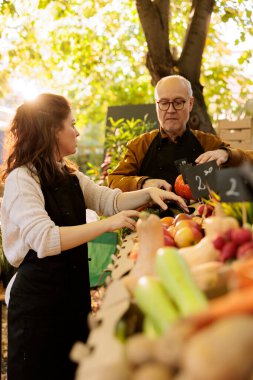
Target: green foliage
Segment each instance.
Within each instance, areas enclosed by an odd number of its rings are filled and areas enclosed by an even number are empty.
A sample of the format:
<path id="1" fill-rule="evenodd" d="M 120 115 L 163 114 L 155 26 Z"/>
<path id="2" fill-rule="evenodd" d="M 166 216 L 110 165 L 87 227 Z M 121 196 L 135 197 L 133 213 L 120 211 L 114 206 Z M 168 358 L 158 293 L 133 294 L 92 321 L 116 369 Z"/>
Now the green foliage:
<path id="1" fill-rule="evenodd" d="M 0 2 L 0 14 L 4 14 L 6 16 L 10 16 L 8 15 L 14 16 L 16 12 L 16 9 L 12 1 L 6 0 L 4 0 Z"/>
<path id="2" fill-rule="evenodd" d="M 251 78 L 245 76 L 244 69 L 248 64 L 252 56 L 252 49 L 242 48 L 243 40 L 253 35 L 252 22 L 249 17 L 251 13 L 250 8 L 253 12 L 253 6 L 252 2 L 235 0 L 234 1 L 218 0 L 213 14 L 203 58 L 201 82 L 204 87 L 204 95 L 213 124 L 217 127 L 219 119 L 227 118 L 236 119 L 242 116 L 245 111 L 244 107 L 247 99 L 251 97 L 253 82 Z M 231 38 L 230 47 L 223 37 L 223 32 L 226 29 L 231 30 Z M 240 45 L 241 54 L 237 48 L 233 49 L 233 36 L 235 46 Z M 238 57 L 237 62 L 233 59 L 234 54 Z M 227 20 L 224 24 L 224 14 Z M 235 54 L 236 49 L 239 52 Z"/>
<path id="3" fill-rule="evenodd" d="M 86 173 L 95 180 L 100 180 L 99 184 L 105 184 L 106 178 L 108 173 L 116 167 L 119 161 L 123 158 L 127 148 L 127 143 L 131 140 L 139 135 L 150 131 L 154 129 L 154 124 L 156 123 L 148 122 L 145 117 L 145 120 L 138 119 L 134 119 L 128 120 L 123 118 L 115 121 L 111 118 L 109 118 L 110 124 L 106 128 L 105 151 L 105 158 L 100 170 L 97 166 L 90 164 L 89 162 L 89 168 Z"/>
<path id="4" fill-rule="evenodd" d="M 22 3 L 17 0 L 12 2 L 17 8 L 19 12 L 14 15 L 0 15 L 0 35 L 2 30 L 4 40 L 9 42 L 2 51 L 0 46 L 0 52 L 3 56 L 1 62 L 8 66 L 10 72 L 5 72 L 6 78 L 21 78 L 27 83 L 32 80 L 39 88 L 63 94 L 71 99 L 78 123 L 82 128 L 84 136 L 103 143 L 102 139 L 107 109 L 109 105 L 137 104 L 152 101 L 153 93 L 148 72 L 144 65 L 145 49 L 145 39 L 141 32 L 134 3 L 129 1 L 86 1 L 74 0 L 70 2 L 63 0 L 59 1 L 40 0 L 38 4 L 31 0 Z"/>
<path id="5" fill-rule="evenodd" d="M 106 113 L 108 106 L 119 105 L 149 103 L 153 101 L 153 89 L 150 82 L 150 76 L 145 66 L 146 43 L 140 24 L 134 1 L 126 0 L 64 0 L 14 1 L 2 0 L 0 4 L 0 96 L 5 97 L 10 93 L 10 79 L 24 79 L 24 88 L 31 80 L 43 91 L 48 90 L 63 94 L 71 99 L 78 124 L 82 133 L 83 142 L 92 140 L 103 144 Z M 239 58 L 237 67 L 230 62 L 231 50 L 227 48 L 227 43 L 223 41 L 220 26 L 224 21 L 228 28 L 231 22 L 233 30 L 238 29 L 238 33 L 235 37 L 235 44 L 240 45 L 249 35 L 253 35 L 252 20 L 252 0 L 235 0 L 231 1 L 217 0 L 204 55 L 201 80 L 204 86 L 205 96 L 211 115 L 215 122 L 221 115 L 222 109 L 229 109 L 232 116 L 238 116 L 246 97 L 251 93 L 251 82 L 241 74 L 244 68 L 252 58 L 252 49 L 244 50 Z M 175 58 L 179 56 L 184 44 L 185 33 L 190 19 L 191 2 L 188 0 L 170 1 L 170 47 Z M 234 82 L 239 94 L 229 87 L 230 77 Z M 16 97 L 19 93 L 14 82 L 12 86 Z M 214 79 L 218 77 L 219 81 L 217 85 Z M 21 102 L 18 97 L 15 106 Z"/>
<path id="6" fill-rule="evenodd" d="M 148 122 L 145 120 L 137 119 L 133 119 L 129 120 L 121 119 L 114 121 L 111 117 L 110 119 L 111 126 L 107 126 L 106 133 L 105 148 L 107 153 L 111 158 L 110 164 L 108 168 L 110 170 L 114 169 L 118 163 L 123 157 L 127 148 L 127 143 L 134 138 L 139 135 L 151 131 L 154 127 L 154 123 Z"/>

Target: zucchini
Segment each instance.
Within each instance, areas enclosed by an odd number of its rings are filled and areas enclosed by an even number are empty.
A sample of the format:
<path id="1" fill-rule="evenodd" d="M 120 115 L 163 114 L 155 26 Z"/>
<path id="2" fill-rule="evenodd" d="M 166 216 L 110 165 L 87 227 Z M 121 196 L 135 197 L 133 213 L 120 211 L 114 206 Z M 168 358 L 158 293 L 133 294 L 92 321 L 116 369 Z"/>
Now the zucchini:
<path id="1" fill-rule="evenodd" d="M 169 297 L 165 289 L 159 280 L 153 277 L 149 276 L 141 276 L 138 281 L 134 291 L 134 296 L 137 304 L 144 314 L 144 315 L 148 317 L 152 323 L 157 334 L 160 335 L 166 331 L 171 324 L 179 318 L 179 313 L 175 306 Z"/>
<path id="2" fill-rule="evenodd" d="M 207 307 L 208 303 L 207 299 L 203 292 L 199 289 L 194 280 L 186 261 L 179 254 L 177 249 L 173 247 L 158 248 L 156 259 L 156 272 L 166 290 L 177 306 L 182 316 L 187 316 L 198 312 Z"/>

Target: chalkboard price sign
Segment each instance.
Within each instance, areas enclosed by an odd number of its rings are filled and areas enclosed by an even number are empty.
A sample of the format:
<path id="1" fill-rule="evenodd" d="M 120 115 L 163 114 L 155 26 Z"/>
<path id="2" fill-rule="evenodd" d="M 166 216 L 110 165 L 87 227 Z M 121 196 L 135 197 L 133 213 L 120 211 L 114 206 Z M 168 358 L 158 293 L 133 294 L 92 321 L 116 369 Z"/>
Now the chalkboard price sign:
<path id="1" fill-rule="evenodd" d="M 190 167 L 184 169 L 187 180 L 193 194 L 194 198 L 198 198 L 205 197 L 209 195 L 209 188 L 216 191 L 216 177 L 217 165 L 215 160 L 202 164 Z"/>
<path id="2" fill-rule="evenodd" d="M 178 173 L 182 172 L 181 171 L 181 166 L 185 165 L 186 163 L 187 165 L 187 158 L 180 158 L 182 159 L 175 160 L 174 163 L 177 169 Z"/>
<path id="3" fill-rule="evenodd" d="M 227 169 L 223 169 L 217 173 L 217 187 L 219 195 L 220 195 L 221 201 L 226 202 L 240 202 L 253 201 L 253 191 L 252 186 L 249 180 L 243 171 L 239 168 L 229 168 Z"/>
<path id="4" fill-rule="evenodd" d="M 186 171 L 187 168 L 191 168 L 193 167 L 192 163 L 188 163 L 180 166 L 180 171 L 181 173 L 185 184 L 188 184 L 188 181 Z"/>

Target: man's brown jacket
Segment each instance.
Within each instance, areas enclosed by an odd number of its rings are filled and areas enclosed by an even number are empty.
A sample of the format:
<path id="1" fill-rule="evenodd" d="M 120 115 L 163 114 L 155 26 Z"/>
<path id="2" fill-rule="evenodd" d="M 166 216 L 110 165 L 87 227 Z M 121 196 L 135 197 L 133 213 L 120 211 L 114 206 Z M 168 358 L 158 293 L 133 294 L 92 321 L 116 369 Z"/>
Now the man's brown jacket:
<path id="1" fill-rule="evenodd" d="M 130 141 L 127 145 L 127 151 L 122 161 L 117 166 L 108 176 L 108 186 L 112 188 L 119 188 L 123 191 L 133 191 L 142 188 L 143 181 L 149 177 L 145 176 L 140 176 L 139 173 L 143 160 L 152 142 L 159 132 L 158 129 L 139 136 Z M 229 155 L 228 161 L 226 163 L 223 167 L 239 166 L 244 160 L 250 161 L 253 165 L 253 151 L 246 151 L 239 149 L 233 149 L 226 143 L 221 140 L 218 136 L 200 131 L 196 130 L 191 130 L 200 143 L 204 151 L 204 152 L 219 149 L 224 149 L 228 151 Z"/>

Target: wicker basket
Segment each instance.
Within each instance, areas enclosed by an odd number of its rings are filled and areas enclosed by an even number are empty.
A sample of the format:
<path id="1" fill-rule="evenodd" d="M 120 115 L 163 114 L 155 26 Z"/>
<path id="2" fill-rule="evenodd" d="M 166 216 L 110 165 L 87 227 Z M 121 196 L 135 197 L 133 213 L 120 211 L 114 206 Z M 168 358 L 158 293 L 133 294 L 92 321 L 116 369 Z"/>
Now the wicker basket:
<path id="1" fill-rule="evenodd" d="M 246 150 L 250 150 L 253 149 L 253 132 L 252 134 L 253 126 L 253 120 L 250 116 L 240 120 L 233 121 L 226 119 L 219 121 L 218 128 L 220 138 L 224 141 L 230 144 L 232 148 L 238 148 Z"/>

